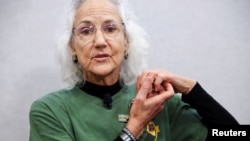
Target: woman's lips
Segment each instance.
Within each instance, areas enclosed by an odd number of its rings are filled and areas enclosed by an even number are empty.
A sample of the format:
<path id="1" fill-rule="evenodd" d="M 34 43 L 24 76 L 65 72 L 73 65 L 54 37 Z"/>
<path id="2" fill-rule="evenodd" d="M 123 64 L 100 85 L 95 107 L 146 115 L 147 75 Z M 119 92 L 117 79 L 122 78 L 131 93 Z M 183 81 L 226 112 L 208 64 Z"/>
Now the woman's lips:
<path id="1" fill-rule="evenodd" d="M 111 55 L 105 54 L 99 54 L 95 55 L 92 59 L 93 59 L 100 62 L 100 61 L 104 61 L 108 59 L 110 56 Z"/>

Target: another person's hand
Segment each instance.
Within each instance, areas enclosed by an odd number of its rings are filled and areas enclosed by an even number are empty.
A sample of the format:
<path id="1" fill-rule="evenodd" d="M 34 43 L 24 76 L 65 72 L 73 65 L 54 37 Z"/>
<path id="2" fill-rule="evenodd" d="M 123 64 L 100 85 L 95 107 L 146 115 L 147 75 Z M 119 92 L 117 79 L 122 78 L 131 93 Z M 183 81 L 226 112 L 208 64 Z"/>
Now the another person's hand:
<path id="1" fill-rule="evenodd" d="M 155 76 L 150 74 L 140 79 L 140 86 L 138 90 L 137 88 L 137 95 L 134 100 L 130 113 L 129 121 L 126 127 L 134 134 L 136 138 L 139 138 L 143 132 L 146 126 L 158 113 L 164 109 L 164 103 L 174 95 L 174 91 L 172 86 L 170 83 L 164 82 L 161 83 L 161 86 L 157 86 L 157 92 L 154 86 L 154 82 L 158 81 L 155 77 Z"/>
<path id="2" fill-rule="evenodd" d="M 145 77 L 149 76 L 153 76 L 155 81 L 154 80 L 153 86 L 154 84 L 155 91 L 158 91 L 162 89 L 162 84 L 166 83 L 166 82 L 170 83 L 173 87 L 176 93 L 188 94 L 193 88 L 196 84 L 197 83 L 196 80 L 171 73 L 165 70 L 161 69 L 156 69 L 152 70 L 149 70 L 145 71 L 138 77 L 137 82 L 137 91 L 142 86 L 143 80 Z"/>

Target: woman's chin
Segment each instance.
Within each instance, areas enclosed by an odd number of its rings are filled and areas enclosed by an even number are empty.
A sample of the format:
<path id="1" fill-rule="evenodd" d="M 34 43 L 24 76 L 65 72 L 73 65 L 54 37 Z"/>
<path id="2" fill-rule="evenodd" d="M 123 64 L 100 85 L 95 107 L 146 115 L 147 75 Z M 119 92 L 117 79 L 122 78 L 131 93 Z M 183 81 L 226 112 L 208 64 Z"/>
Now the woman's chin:
<path id="1" fill-rule="evenodd" d="M 103 66 L 103 65 L 98 67 L 96 66 L 92 71 L 92 73 L 97 76 L 104 77 L 112 75 L 115 71 L 115 69 L 113 67 L 109 66 Z M 120 73 L 116 74 L 119 75 L 119 74 Z"/>

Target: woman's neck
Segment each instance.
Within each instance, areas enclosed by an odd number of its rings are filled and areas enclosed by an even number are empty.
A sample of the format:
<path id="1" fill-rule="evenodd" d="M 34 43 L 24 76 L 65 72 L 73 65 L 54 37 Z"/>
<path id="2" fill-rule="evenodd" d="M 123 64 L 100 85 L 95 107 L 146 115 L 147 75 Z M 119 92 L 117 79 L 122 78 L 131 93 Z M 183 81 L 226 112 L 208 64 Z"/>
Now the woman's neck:
<path id="1" fill-rule="evenodd" d="M 89 82 L 97 85 L 106 86 L 110 86 L 116 83 L 119 79 L 119 73 L 113 72 L 113 73 L 105 75 L 106 76 L 100 76 L 90 73 L 85 74 L 85 80 Z"/>
<path id="2" fill-rule="evenodd" d="M 120 91 L 123 85 L 124 84 L 122 84 L 118 81 L 112 85 L 108 86 L 105 86 L 96 84 L 86 81 L 85 82 L 79 85 L 81 89 L 82 90 L 89 94 L 100 98 L 103 99 L 103 96 L 106 94 L 110 94 L 111 96 L 115 95 L 118 91 Z"/>

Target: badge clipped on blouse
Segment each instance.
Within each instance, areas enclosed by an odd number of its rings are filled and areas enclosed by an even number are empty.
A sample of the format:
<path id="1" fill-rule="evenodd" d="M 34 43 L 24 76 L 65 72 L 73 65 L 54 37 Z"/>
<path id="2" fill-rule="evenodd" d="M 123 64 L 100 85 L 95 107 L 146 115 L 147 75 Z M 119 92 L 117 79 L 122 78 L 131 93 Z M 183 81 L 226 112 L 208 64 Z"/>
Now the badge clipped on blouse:
<path id="1" fill-rule="evenodd" d="M 123 114 L 118 114 L 118 121 L 121 122 L 126 122 L 127 123 L 129 119 L 129 115 Z"/>

